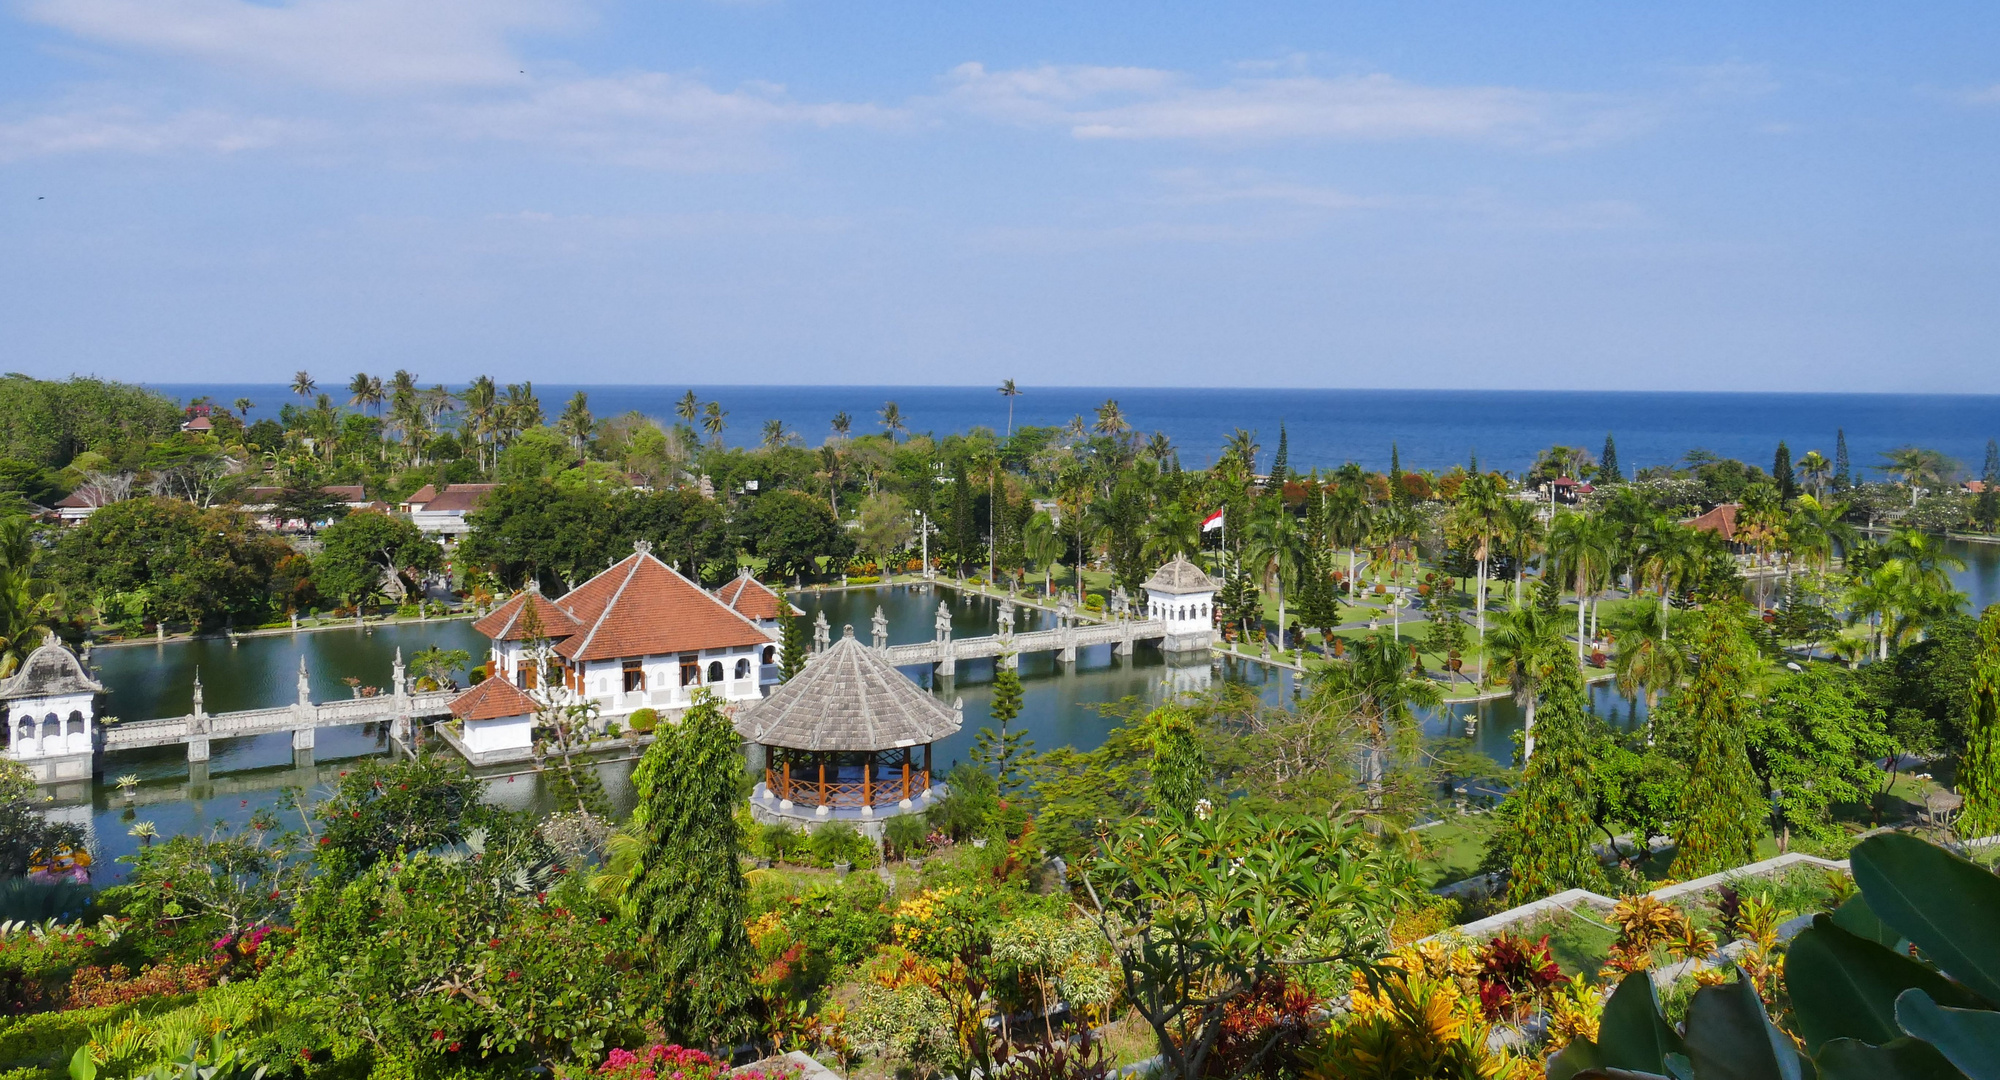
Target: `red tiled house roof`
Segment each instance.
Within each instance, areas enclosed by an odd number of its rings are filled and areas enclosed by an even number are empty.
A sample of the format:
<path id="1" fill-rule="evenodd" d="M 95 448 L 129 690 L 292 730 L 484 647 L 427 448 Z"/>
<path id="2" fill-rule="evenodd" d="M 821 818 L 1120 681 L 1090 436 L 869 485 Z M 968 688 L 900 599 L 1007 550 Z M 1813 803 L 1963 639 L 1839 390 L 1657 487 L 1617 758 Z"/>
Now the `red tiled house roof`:
<path id="1" fill-rule="evenodd" d="M 732 609 L 652 555 L 640 550 L 563 596 L 556 602 L 585 629 L 558 644 L 555 651 L 573 662 L 769 644 L 770 637 L 745 616 Z"/>
<path id="2" fill-rule="evenodd" d="M 487 720 L 534 714 L 538 708 L 535 702 L 504 678 L 488 678 L 452 700 L 448 706 L 451 713 L 460 720 Z"/>
<path id="3" fill-rule="evenodd" d="M 427 512 L 466 512 L 476 509 L 478 503 L 498 485 L 492 484 L 457 484 L 449 486 L 418 508 Z M 415 504 L 417 500 L 414 495 L 410 501 Z"/>
<path id="4" fill-rule="evenodd" d="M 716 594 L 721 601 L 732 609 L 754 620 L 776 620 L 780 613 L 780 601 L 776 593 L 751 576 L 745 575 L 737 578 L 718 589 Z"/>
<path id="5" fill-rule="evenodd" d="M 584 628 L 555 602 L 536 591 L 525 591 L 516 595 L 473 624 L 475 630 L 492 640 L 526 640 L 531 636 L 521 614 L 530 602 L 540 622 L 540 635 L 553 640 L 579 633 Z"/>
<path id="6" fill-rule="evenodd" d="M 402 501 L 407 505 L 421 506 L 437 498 L 437 490 L 434 484 L 426 484 Z"/>
<path id="7" fill-rule="evenodd" d="M 1703 514 L 1685 520 L 1681 523 L 1696 530 L 1718 533 L 1725 542 L 1734 542 L 1737 530 L 1737 516 L 1741 504 L 1725 503 L 1717 506 Z"/>

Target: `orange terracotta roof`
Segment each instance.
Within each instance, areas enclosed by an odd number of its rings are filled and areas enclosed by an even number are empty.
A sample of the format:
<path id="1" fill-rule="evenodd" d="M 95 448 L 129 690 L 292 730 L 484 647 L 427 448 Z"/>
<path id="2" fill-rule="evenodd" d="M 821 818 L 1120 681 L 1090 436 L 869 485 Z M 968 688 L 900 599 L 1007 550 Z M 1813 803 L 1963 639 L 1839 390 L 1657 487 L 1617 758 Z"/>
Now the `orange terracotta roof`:
<path id="1" fill-rule="evenodd" d="M 585 628 L 557 644 L 555 651 L 574 662 L 769 644 L 772 639 L 744 615 L 732 609 L 646 551 L 639 551 L 574 589 L 556 602 Z"/>
<path id="2" fill-rule="evenodd" d="M 1705 513 L 1683 521 L 1682 524 L 1697 530 L 1718 533 L 1724 541 L 1734 541 L 1737 529 L 1737 516 L 1740 504 L 1726 503 L 1717 506 Z"/>
<path id="3" fill-rule="evenodd" d="M 475 630 L 493 640 L 525 640 L 530 636 L 520 616 L 531 599 L 541 624 L 541 636 L 550 639 L 566 638 L 579 632 L 584 628 L 557 604 L 537 592 L 525 591 L 519 593 L 473 624 Z"/>
<path id="4" fill-rule="evenodd" d="M 535 714 L 537 704 L 505 678 L 488 678 L 452 700 L 448 706 L 451 713 L 460 720 L 486 720 Z"/>
<path id="5" fill-rule="evenodd" d="M 754 620 L 773 620 L 779 617 L 780 601 L 776 593 L 753 577 L 745 575 L 737 578 L 717 590 L 718 598 L 734 610 Z M 793 606 L 794 613 L 800 611 Z"/>
<path id="6" fill-rule="evenodd" d="M 434 484 L 426 484 L 402 501 L 405 503 L 420 506 L 436 499 L 437 495 L 437 490 Z"/>

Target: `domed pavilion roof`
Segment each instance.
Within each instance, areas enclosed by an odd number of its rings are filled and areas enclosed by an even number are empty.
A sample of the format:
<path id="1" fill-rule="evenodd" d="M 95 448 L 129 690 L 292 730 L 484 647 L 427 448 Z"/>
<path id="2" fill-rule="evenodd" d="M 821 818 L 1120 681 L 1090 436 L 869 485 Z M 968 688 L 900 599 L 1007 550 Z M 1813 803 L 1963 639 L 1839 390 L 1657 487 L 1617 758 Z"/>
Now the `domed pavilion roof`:
<path id="1" fill-rule="evenodd" d="M 872 751 L 932 743 L 958 731 L 962 723 L 959 714 L 905 676 L 882 653 L 858 642 L 849 624 L 840 639 L 809 661 L 804 669 L 765 698 L 740 710 L 734 728 L 746 739 L 761 745 L 811 751 Z"/>
<path id="2" fill-rule="evenodd" d="M 1149 592 L 1177 595 L 1216 591 L 1220 586 L 1196 565 L 1179 553 L 1173 559 L 1158 569 L 1142 586 Z"/>
<path id="3" fill-rule="evenodd" d="M 43 644 L 32 652 L 13 675 L 0 683 L 0 700 L 13 700 L 105 692 L 104 687 L 87 673 L 77 657 L 50 632 Z"/>

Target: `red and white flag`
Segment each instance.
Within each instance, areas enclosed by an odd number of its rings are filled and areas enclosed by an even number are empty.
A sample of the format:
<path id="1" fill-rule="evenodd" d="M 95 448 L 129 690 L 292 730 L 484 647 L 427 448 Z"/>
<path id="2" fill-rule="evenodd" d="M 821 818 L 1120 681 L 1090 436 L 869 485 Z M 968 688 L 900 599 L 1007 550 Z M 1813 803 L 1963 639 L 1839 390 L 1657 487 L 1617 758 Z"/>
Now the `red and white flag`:
<path id="1" fill-rule="evenodd" d="M 1219 509 L 1203 521 L 1200 528 L 1203 533 L 1224 527 L 1224 509 Z"/>

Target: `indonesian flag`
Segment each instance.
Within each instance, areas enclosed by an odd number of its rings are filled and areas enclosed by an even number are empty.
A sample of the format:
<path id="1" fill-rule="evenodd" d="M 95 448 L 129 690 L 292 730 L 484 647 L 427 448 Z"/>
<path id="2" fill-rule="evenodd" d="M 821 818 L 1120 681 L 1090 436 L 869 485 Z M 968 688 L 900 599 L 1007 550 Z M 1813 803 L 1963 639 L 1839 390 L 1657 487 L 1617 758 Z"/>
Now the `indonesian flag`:
<path id="1" fill-rule="evenodd" d="M 1219 509 L 1203 521 L 1199 530 L 1204 533 L 1224 527 L 1224 509 Z"/>

